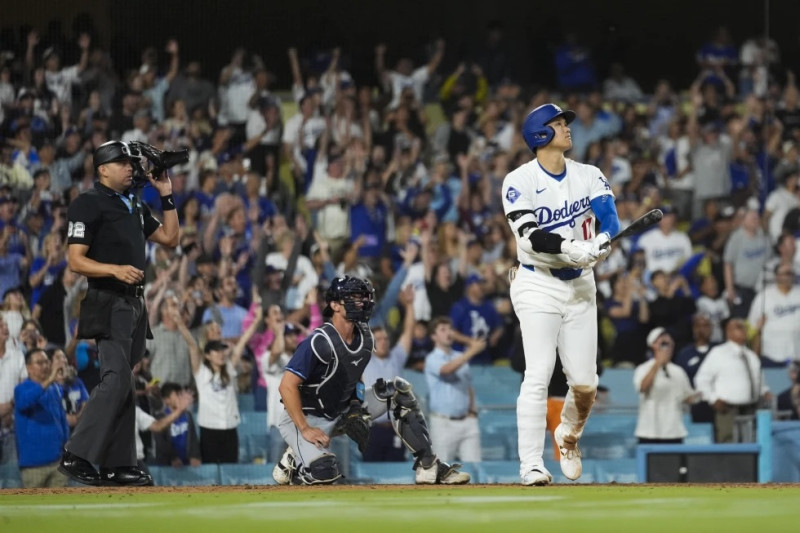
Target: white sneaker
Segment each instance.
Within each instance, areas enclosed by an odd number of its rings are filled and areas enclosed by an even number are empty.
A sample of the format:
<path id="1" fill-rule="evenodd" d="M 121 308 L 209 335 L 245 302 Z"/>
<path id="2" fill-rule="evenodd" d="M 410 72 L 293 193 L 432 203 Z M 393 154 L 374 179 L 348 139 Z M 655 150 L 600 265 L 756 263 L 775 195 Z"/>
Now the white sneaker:
<path id="1" fill-rule="evenodd" d="M 523 475 L 521 476 L 522 480 L 522 485 L 529 486 L 544 486 L 550 484 L 553 478 L 549 471 L 543 466 L 538 466 L 531 469 Z"/>
<path id="2" fill-rule="evenodd" d="M 278 485 L 289 485 L 295 472 L 296 466 L 292 450 L 288 446 L 279 462 L 275 466 L 272 472 L 272 476 Z"/>
<path id="3" fill-rule="evenodd" d="M 439 484 L 456 485 L 469 483 L 471 478 L 469 474 L 458 470 L 462 466 L 456 462 L 452 466 L 438 460 L 438 457 L 428 469 L 417 463 L 415 470 L 415 484 Z"/>
<path id="4" fill-rule="evenodd" d="M 566 432 L 563 424 L 559 424 L 554 432 L 555 439 L 560 451 L 560 464 L 563 475 L 571 480 L 576 480 L 581 476 L 582 472 L 581 452 L 578 446 L 578 438 Z"/>

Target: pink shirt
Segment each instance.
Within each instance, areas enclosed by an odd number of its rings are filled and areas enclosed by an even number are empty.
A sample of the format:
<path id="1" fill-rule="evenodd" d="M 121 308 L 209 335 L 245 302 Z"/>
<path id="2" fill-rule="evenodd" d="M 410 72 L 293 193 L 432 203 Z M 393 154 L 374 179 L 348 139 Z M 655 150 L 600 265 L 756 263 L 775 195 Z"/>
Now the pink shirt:
<path id="1" fill-rule="evenodd" d="M 253 335 L 248 344 L 254 354 L 258 372 L 258 386 L 266 388 L 266 383 L 263 376 L 262 360 L 268 355 L 268 351 L 274 339 L 274 334 L 272 330 L 268 329 L 263 332 L 257 332 Z M 308 330 L 312 331 L 323 324 L 323 317 L 319 305 L 315 303 L 308 308 L 310 313 Z M 253 321 L 255 317 L 256 303 L 252 303 L 243 321 L 242 326 L 243 331 L 247 329 Z M 299 342 L 304 339 L 305 335 L 299 334 Z"/>

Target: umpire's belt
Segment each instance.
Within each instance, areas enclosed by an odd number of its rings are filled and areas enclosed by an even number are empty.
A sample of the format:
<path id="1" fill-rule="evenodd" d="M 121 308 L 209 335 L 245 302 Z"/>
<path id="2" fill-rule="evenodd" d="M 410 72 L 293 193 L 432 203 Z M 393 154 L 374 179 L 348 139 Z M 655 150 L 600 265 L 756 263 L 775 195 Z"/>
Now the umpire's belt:
<path id="1" fill-rule="evenodd" d="M 546 273 L 549 272 L 552 276 L 565 281 L 573 280 L 581 276 L 582 272 L 582 269 L 561 268 L 560 269 L 552 268 L 546 268 L 540 267 L 540 272 Z M 534 265 L 521 264 L 522 267 L 531 271 L 535 271 Z"/>
<path id="2" fill-rule="evenodd" d="M 117 293 L 117 294 L 135 297 L 142 297 L 144 293 L 144 285 L 130 285 L 119 281 L 107 279 L 105 280 L 96 279 L 89 282 L 89 288 Z"/>

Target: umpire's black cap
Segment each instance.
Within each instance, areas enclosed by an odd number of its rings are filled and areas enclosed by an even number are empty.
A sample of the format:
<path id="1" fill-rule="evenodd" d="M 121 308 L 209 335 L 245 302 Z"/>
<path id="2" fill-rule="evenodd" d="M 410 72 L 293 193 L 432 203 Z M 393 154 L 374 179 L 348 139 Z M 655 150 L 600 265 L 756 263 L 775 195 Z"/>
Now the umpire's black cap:
<path id="1" fill-rule="evenodd" d="M 132 149 L 127 143 L 120 141 L 110 141 L 103 144 L 94 151 L 93 161 L 95 169 L 101 165 L 117 161 L 138 159 L 138 150 Z"/>

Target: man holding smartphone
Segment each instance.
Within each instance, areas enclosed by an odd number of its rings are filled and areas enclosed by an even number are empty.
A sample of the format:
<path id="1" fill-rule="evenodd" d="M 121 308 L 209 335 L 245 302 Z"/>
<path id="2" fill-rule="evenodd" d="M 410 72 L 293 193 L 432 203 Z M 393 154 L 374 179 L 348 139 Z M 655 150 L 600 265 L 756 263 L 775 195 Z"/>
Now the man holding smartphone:
<path id="1" fill-rule="evenodd" d="M 683 421 L 683 403 L 694 403 L 696 395 L 684 370 L 672 361 L 675 345 L 671 335 L 662 327 L 656 327 L 647 335 L 647 345 L 653 357 L 636 367 L 633 380 L 634 386 L 639 393 L 640 399 L 638 417 L 635 433 L 640 444 L 681 444 L 688 433 Z"/>

